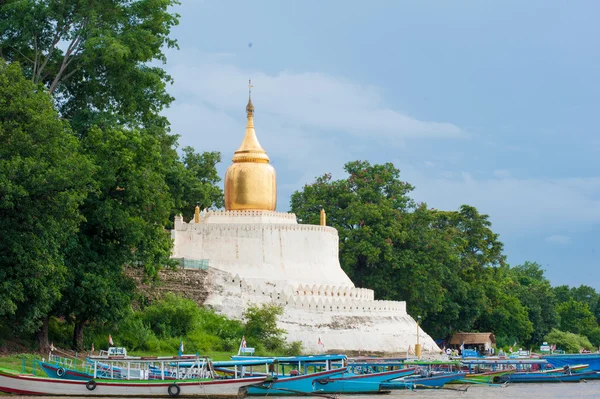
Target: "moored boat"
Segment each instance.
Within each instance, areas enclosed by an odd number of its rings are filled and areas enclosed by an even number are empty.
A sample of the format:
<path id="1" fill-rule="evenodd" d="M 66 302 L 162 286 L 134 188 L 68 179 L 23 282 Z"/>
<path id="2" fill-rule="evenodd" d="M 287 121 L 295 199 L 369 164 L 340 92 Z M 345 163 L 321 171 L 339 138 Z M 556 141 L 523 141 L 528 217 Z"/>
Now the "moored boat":
<path id="1" fill-rule="evenodd" d="M 590 354 L 559 354 L 543 355 L 543 359 L 544 359 L 554 367 L 559 368 L 566 366 L 570 366 L 583 364 L 587 364 L 590 371 L 600 371 L 600 353 L 594 353 Z"/>
<path id="2" fill-rule="evenodd" d="M 398 379 L 382 383 L 381 385 L 382 389 L 389 389 L 393 390 L 400 389 L 409 389 L 432 388 L 442 388 L 444 385 L 463 378 L 467 375 L 466 373 L 448 372 L 442 372 L 444 373 L 434 374 L 430 376 L 411 376 Z"/>
<path id="3" fill-rule="evenodd" d="M 307 374 L 288 375 L 284 376 L 277 376 L 268 382 L 251 386 L 248 390 L 248 395 L 253 396 L 271 396 L 306 395 L 313 392 L 313 382 L 318 379 L 326 379 L 343 374 L 346 368 L 339 368 L 325 371 Z"/>
<path id="4" fill-rule="evenodd" d="M 581 380 L 594 379 L 598 379 L 598 372 L 594 371 L 586 371 L 588 372 L 562 373 L 529 372 L 509 374 L 500 377 L 500 382 L 521 383 L 545 383 L 568 382 L 580 382 Z"/>
<path id="5" fill-rule="evenodd" d="M 369 374 L 358 374 L 347 372 L 333 378 L 326 378 L 316 379 L 313 384 L 313 391 L 321 393 L 338 393 L 345 394 L 368 393 L 379 393 L 388 392 L 390 389 L 383 389 L 381 385 L 384 382 L 410 375 L 415 373 L 416 368 L 401 369 Z"/>
<path id="6" fill-rule="evenodd" d="M 484 384 L 496 384 L 502 382 L 501 377 L 514 372 L 514 370 L 499 370 L 497 371 L 491 371 L 479 373 L 469 373 L 464 377 L 460 379 L 450 382 L 451 383 L 461 383 Z"/>
<path id="7" fill-rule="evenodd" d="M 155 380 L 93 380 L 84 381 L 59 379 L 20 374 L 6 370 L 0 369 L 0 392 L 27 395 L 89 396 L 122 397 L 160 397 L 171 396 L 217 398 L 237 398 L 245 395 L 248 386 L 255 384 L 262 384 L 267 377 L 260 377 L 236 379 L 206 379 L 171 381 Z"/>

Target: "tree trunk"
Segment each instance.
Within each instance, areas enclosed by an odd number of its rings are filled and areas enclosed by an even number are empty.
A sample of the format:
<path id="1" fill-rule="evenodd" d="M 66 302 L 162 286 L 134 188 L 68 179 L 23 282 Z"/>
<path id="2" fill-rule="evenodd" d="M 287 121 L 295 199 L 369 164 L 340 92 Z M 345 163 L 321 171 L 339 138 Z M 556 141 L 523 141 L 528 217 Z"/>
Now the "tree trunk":
<path id="1" fill-rule="evenodd" d="M 72 346 L 73 344 L 73 349 L 77 351 L 82 351 L 83 349 L 83 332 L 85 321 L 80 319 L 76 318 L 74 328 L 73 341 Z"/>
<path id="2" fill-rule="evenodd" d="M 44 353 L 49 352 L 50 348 L 49 339 L 48 341 L 49 318 L 45 316 L 42 320 L 42 324 L 36 335 L 40 352 Z"/>

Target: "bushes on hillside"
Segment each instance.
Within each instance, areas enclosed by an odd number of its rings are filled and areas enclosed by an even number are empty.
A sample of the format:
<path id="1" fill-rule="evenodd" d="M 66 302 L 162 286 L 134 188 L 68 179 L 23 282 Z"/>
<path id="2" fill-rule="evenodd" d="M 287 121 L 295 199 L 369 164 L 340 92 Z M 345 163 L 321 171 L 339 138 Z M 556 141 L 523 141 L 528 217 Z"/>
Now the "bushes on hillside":
<path id="1" fill-rule="evenodd" d="M 580 335 L 568 332 L 564 332 L 556 329 L 552 329 L 550 333 L 545 336 L 545 341 L 551 344 L 556 344 L 557 349 L 560 349 L 568 353 L 579 352 L 581 348 L 588 350 L 590 350 L 594 348 L 590 341 L 587 337 Z"/>
<path id="2" fill-rule="evenodd" d="M 296 355 L 301 353 L 301 342 L 286 343 L 285 338 L 285 331 L 277 327 L 277 319 L 283 312 L 282 308 L 272 305 L 252 306 L 244 314 L 246 323 L 236 320 L 232 320 L 209 309 L 200 307 L 193 301 L 168 293 L 164 298 L 144 307 L 137 311 L 131 310 L 118 325 L 99 325 L 91 326 L 85 347 L 89 349 L 93 342 L 96 349 L 104 349 L 108 346 L 107 337 L 111 334 L 115 345 L 125 347 L 130 351 L 139 351 L 155 353 L 177 353 L 181 342 L 184 342 L 185 353 L 227 352 L 236 353 L 244 335 L 248 345 L 255 348 L 258 355 L 270 354 Z M 72 330 L 72 325 L 57 321 L 52 326 L 52 334 L 58 342 L 68 342 L 67 332 Z"/>

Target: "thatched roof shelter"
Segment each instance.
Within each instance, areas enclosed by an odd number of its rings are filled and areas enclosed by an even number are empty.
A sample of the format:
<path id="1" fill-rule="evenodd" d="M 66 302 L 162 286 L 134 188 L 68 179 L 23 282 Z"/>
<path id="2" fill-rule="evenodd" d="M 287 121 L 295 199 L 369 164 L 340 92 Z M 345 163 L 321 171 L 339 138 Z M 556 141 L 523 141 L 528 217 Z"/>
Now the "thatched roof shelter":
<path id="1" fill-rule="evenodd" d="M 483 349 L 491 349 L 496 342 L 494 334 L 489 332 L 485 333 L 467 333 L 461 332 L 453 335 L 449 341 L 449 345 L 457 347 L 462 345 L 464 343 L 465 347 L 480 347 Z"/>

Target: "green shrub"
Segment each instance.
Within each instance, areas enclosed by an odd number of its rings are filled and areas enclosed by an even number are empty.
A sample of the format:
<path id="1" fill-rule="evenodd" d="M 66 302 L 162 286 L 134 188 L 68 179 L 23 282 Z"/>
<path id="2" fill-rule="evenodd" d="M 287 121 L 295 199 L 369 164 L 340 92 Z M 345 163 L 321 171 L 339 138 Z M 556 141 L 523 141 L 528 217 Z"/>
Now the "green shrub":
<path id="1" fill-rule="evenodd" d="M 168 294 L 161 300 L 157 301 L 140 312 L 142 319 L 145 324 L 149 326 L 157 337 L 177 337 L 184 336 L 194 330 L 198 325 L 200 318 L 200 310 L 196 303 L 190 300 L 172 294 Z"/>
<path id="2" fill-rule="evenodd" d="M 144 322 L 139 314 L 133 314 L 120 323 L 118 333 L 119 345 L 125 347 L 131 351 L 147 348 L 148 343 L 151 339 L 156 338 L 153 332 L 148 325 L 144 323 Z"/>
<path id="3" fill-rule="evenodd" d="M 586 335 L 587 336 L 594 347 L 600 347 L 600 327 L 596 327 L 588 332 Z"/>
<path id="4" fill-rule="evenodd" d="M 290 343 L 286 343 L 284 347 L 284 355 L 289 356 L 298 356 L 302 354 L 302 342 L 300 341 L 294 341 Z"/>
<path id="5" fill-rule="evenodd" d="M 575 353 L 579 352 L 581 348 L 585 349 L 590 350 L 594 348 L 592 344 L 588 338 L 584 336 L 568 332 L 564 332 L 556 329 L 552 329 L 550 333 L 545 336 L 544 340 L 550 344 L 556 344 L 557 349 L 561 349 L 568 353 Z"/>
<path id="6" fill-rule="evenodd" d="M 284 335 L 285 331 L 277 327 L 277 317 L 283 314 L 283 309 L 278 306 L 267 304 L 263 304 L 260 306 L 251 306 L 243 313 L 246 319 L 245 334 L 247 341 L 255 340 L 264 345 L 265 349 L 271 351 L 283 348 L 285 343 Z M 257 343 L 251 346 L 257 347 Z"/>
<path id="7" fill-rule="evenodd" d="M 184 347 L 186 353 L 194 353 L 198 352 L 201 353 L 217 351 L 221 351 L 221 339 L 214 335 L 212 335 L 200 330 L 196 330 L 184 338 Z"/>

